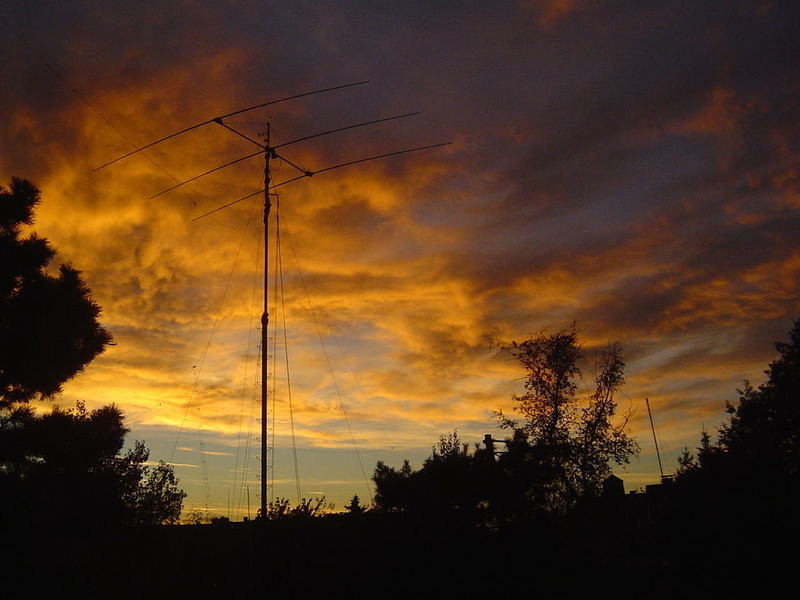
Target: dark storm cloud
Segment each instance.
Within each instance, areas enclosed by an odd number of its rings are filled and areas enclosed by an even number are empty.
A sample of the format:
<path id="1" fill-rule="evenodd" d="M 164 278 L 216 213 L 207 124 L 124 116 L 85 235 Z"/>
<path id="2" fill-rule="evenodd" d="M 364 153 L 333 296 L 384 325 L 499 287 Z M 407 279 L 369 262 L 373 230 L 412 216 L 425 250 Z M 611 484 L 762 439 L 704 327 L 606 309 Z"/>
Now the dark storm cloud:
<path id="1" fill-rule="evenodd" d="M 748 283 L 735 281 L 746 270 L 790 258 L 796 250 L 792 232 L 800 225 L 796 206 L 778 206 L 781 193 L 769 178 L 796 165 L 798 130 L 796 56 L 800 55 L 800 44 L 792 34 L 798 13 L 785 3 L 767 8 L 732 4 L 692 7 L 687 12 L 665 3 L 639 4 L 607 14 L 602 28 L 582 14 L 570 15 L 570 28 L 555 32 L 552 39 L 578 57 L 583 67 L 565 72 L 560 106 L 553 103 L 530 107 L 531 139 L 520 147 L 521 159 L 509 169 L 497 171 L 497 185 L 509 189 L 504 201 L 474 233 L 473 254 L 454 259 L 450 265 L 483 288 L 501 287 L 557 264 L 592 278 L 623 261 L 661 263 L 663 270 L 646 275 L 632 275 L 622 286 L 596 297 L 579 312 L 585 319 L 596 313 L 621 327 L 657 326 L 693 287 L 717 278 L 731 282 L 727 293 L 740 294 L 747 303 Z M 737 222 L 730 210 L 737 207 L 766 215 L 751 222 Z M 791 293 L 782 300 L 791 307 Z"/>
<path id="2" fill-rule="evenodd" d="M 620 174 L 626 174 L 628 183 L 654 176 L 662 180 L 665 170 L 675 179 L 673 153 L 663 147 L 671 125 L 688 118 L 700 110 L 720 85 L 747 99 L 752 95 L 774 110 L 783 108 L 795 65 L 788 58 L 800 52 L 796 37 L 789 37 L 791 19 L 777 10 L 762 17 L 740 9 L 730 3 L 715 11 L 698 8 L 688 13 L 676 10 L 643 11 L 641 5 L 630 5 L 630 29 L 604 28 L 588 37 L 603 51 L 593 52 L 589 42 L 579 49 L 587 70 L 595 73 L 591 81 L 579 83 L 564 97 L 541 113 L 532 115 L 536 135 L 520 162 L 500 178 L 513 182 L 505 210 L 513 214 L 522 209 L 525 213 L 569 210 L 572 205 L 597 199 L 592 193 L 619 181 Z M 697 139 L 694 148 L 687 148 L 700 168 L 710 172 L 714 167 L 715 155 Z M 767 140 L 758 138 L 756 122 L 748 143 L 749 161 L 762 162 L 770 160 L 761 153 Z M 752 121 L 768 119 L 772 123 L 783 121 L 782 114 L 750 115 Z M 642 156 L 654 151 L 663 161 L 643 165 Z M 638 172 L 632 171 L 638 166 L 649 166 Z"/>

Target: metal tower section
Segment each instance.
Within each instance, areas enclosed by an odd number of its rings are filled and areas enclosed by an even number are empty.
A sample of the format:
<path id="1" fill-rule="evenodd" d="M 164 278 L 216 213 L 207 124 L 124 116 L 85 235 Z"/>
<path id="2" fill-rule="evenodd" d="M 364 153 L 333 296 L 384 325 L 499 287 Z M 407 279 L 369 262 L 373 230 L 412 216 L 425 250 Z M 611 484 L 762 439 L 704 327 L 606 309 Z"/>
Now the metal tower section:
<path id="1" fill-rule="evenodd" d="M 260 514 L 262 518 L 266 518 L 268 495 L 267 491 L 268 485 L 267 470 L 268 454 L 267 420 L 268 378 L 268 342 L 269 308 L 268 299 L 269 217 L 271 208 L 270 191 L 271 178 L 270 171 L 270 160 L 274 151 L 270 146 L 270 126 L 267 122 L 266 137 L 264 151 L 264 204 L 263 213 L 264 237 L 263 312 L 261 322 L 261 343 L 262 349 L 261 372 L 261 497 Z"/>

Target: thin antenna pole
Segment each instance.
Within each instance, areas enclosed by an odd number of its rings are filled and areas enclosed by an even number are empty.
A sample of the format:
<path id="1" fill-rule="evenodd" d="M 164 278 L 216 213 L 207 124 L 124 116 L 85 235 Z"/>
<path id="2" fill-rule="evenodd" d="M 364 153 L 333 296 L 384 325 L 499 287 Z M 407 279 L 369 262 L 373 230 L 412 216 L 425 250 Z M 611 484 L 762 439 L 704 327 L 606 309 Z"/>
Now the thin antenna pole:
<path id="1" fill-rule="evenodd" d="M 268 442 L 267 433 L 267 398 L 268 326 L 269 321 L 268 288 L 269 242 L 268 238 L 269 228 L 269 217 L 271 206 L 269 190 L 270 186 L 270 161 L 273 151 L 270 146 L 270 124 L 267 122 L 264 156 L 265 163 L 264 170 L 264 253 L 263 306 L 261 340 L 262 351 L 261 386 L 261 507 L 260 514 L 262 519 L 266 519 L 268 494 L 267 489 L 267 446 Z"/>
<path id="2" fill-rule="evenodd" d="M 648 398 L 646 396 L 646 403 L 654 441 L 657 456 L 660 472 L 661 477 L 663 480 L 664 476 L 660 454 L 659 449 L 657 441 L 655 428 Z"/>

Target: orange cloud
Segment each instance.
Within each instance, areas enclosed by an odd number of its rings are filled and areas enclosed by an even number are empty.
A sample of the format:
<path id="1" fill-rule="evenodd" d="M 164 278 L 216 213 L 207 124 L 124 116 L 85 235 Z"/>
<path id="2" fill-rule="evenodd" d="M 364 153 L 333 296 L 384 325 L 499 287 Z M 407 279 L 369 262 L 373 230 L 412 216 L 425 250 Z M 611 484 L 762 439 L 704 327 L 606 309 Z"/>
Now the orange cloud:
<path id="1" fill-rule="evenodd" d="M 550 30 L 569 15 L 580 8 L 581 0 L 528 0 L 524 4 L 528 9 L 536 11 L 538 15 L 538 25 L 545 30 Z"/>

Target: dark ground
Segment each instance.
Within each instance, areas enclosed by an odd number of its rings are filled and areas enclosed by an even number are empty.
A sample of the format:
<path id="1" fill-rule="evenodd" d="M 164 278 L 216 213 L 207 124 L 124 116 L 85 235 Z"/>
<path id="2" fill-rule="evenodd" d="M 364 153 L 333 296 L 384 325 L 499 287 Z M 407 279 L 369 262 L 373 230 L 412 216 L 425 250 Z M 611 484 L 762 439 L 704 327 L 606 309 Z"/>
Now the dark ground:
<path id="1" fill-rule="evenodd" d="M 599 597 L 716 598 L 730 594 L 737 598 L 751 588 L 759 598 L 774 597 L 781 582 L 791 582 L 797 569 L 798 510 L 781 501 L 778 509 L 743 513 L 734 503 L 699 506 L 673 502 L 667 504 L 628 495 L 614 502 L 586 506 L 568 519 L 529 521 L 495 531 L 446 519 L 411 518 L 406 515 L 333 515 L 317 519 L 131 529 L 39 531 L 36 527 L 17 523 L 5 538 L 4 581 L 26 581 L 24 588 L 37 598 L 50 591 L 62 596 L 68 592 L 84 597 L 139 598 L 219 597 L 243 593 L 276 598 L 428 598 Z"/>

